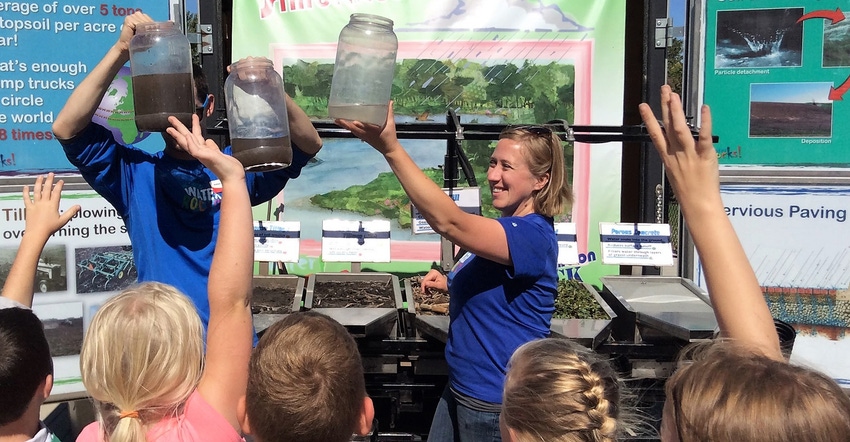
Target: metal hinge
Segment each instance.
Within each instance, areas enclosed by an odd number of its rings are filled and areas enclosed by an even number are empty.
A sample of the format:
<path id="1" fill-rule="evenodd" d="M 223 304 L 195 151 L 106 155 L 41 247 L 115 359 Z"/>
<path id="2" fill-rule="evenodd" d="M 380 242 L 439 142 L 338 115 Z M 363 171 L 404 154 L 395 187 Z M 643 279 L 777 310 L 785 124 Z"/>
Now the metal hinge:
<path id="1" fill-rule="evenodd" d="M 672 43 L 672 32 L 673 22 L 672 18 L 663 18 L 655 18 L 655 48 L 668 48 Z"/>
<path id="2" fill-rule="evenodd" d="M 198 33 L 188 33 L 187 36 L 191 44 L 195 44 L 200 45 L 199 53 L 204 54 L 213 54 L 213 43 L 212 24 L 198 24 Z"/>

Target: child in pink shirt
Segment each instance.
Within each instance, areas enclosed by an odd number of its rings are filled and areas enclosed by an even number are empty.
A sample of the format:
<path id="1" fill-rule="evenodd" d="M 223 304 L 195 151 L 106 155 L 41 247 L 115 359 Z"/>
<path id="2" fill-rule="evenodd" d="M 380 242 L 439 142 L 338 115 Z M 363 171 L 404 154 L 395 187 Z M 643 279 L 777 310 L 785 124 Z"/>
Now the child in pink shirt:
<path id="1" fill-rule="evenodd" d="M 169 117 L 173 127 L 166 132 L 177 141 L 179 148 L 195 157 L 218 176 L 222 183 L 221 218 L 208 286 L 210 317 L 204 357 L 203 329 L 200 319 L 189 299 L 171 286 L 159 283 L 147 283 L 128 289 L 107 301 L 94 316 L 85 337 L 80 357 L 82 379 L 97 408 L 97 421 L 86 427 L 77 440 L 82 442 L 133 441 L 241 441 L 236 406 L 245 396 L 253 333 L 250 306 L 253 265 L 253 239 L 252 216 L 243 167 L 235 158 L 223 154 L 212 140 L 204 140 L 196 115 L 191 132 L 174 117 Z"/>

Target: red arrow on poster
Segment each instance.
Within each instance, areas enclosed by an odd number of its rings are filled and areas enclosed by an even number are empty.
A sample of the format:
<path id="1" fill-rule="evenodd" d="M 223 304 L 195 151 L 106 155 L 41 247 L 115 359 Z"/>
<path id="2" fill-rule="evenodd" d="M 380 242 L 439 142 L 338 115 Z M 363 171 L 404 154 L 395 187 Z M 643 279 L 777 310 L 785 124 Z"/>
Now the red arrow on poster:
<path id="1" fill-rule="evenodd" d="M 834 101 L 839 101 L 843 100 L 843 95 L 850 90 L 850 75 L 838 88 L 836 88 L 831 86 L 829 94 L 827 99 Z"/>
<path id="2" fill-rule="evenodd" d="M 844 20 L 845 16 L 843 12 L 837 7 L 835 11 L 825 10 L 814 11 L 810 13 L 804 15 L 796 21 L 798 23 L 810 19 L 815 18 L 819 18 L 832 20 L 833 25 Z"/>

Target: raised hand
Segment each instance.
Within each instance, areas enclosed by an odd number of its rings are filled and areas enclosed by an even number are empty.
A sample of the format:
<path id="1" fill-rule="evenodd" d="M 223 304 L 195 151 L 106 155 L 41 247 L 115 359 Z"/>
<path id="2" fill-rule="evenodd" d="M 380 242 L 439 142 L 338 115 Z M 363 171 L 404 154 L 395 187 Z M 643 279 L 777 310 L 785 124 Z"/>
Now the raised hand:
<path id="1" fill-rule="evenodd" d="M 174 116 L 169 116 L 169 122 L 173 125 L 166 131 L 176 142 L 178 150 L 182 150 L 198 160 L 212 171 L 222 180 L 244 178 L 244 168 L 238 160 L 221 152 L 218 146 L 212 139 L 204 139 L 198 116 L 193 114 L 191 131 Z"/>
<path id="2" fill-rule="evenodd" d="M 392 152 L 397 148 L 401 148 L 397 138 L 396 129 L 394 121 L 393 103 L 391 100 L 388 107 L 388 113 L 385 125 L 382 127 L 372 124 L 349 120 L 337 119 L 334 122 L 341 127 L 348 130 L 357 137 L 366 142 L 385 155 Z"/>
<path id="3" fill-rule="evenodd" d="M 54 177 L 51 172 L 47 177 L 39 176 L 36 180 L 31 197 L 29 186 L 23 186 L 23 198 L 26 210 L 26 228 L 15 258 L 3 287 L 2 296 L 10 299 L 28 307 L 32 306 L 34 291 L 34 279 L 40 254 L 50 236 L 70 221 L 80 209 L 80 205 L 75 205 L 60 215 L 58 208 L 64 181 L 60 180 L 54 185 L 53 181 Z"/>
<path id="4" fill-rule="evenodd" d="M 29 186 L 23 186 L 23 197 L 26 213 L 26 224 L 25 233 L 47 241 L 48 237 L 66 225 L 80 210 L 80 205 L 74 205 L 63 213 L 59 213 L 59 205 L 61 198 L 61 192 L 64 184 L 64 180 L 59 180 L 54 184 L 54 173 L 49 173 L 46 178 L 42 175 L 38 176 L 32 190 L 32 197 Z"/>
<path id="5" fill-rule="evenodd" d="M 699 134 L 699 141 L 695 142 L 685 117 L 680 97 L 666 85 L 661 88 L 662 128 L 647 104 L 641 104 L 639 110 L 651 138 L 662 160 L 673 189 L 685 211 L 689 210 L 691 206 L 699 204 L 720 204 L 718 161 L 711 137 L 712 124 L 710 110 L 707 105 L 703 105 L 701 111 L 701 126 Z"/>
<path id="6" fill-rule="evenodd" d="M 137 25 L 144 23 L 150 23 L 155 21 L 149 16 L 140 11 L 133 12 L 133 14 L 126 16 L 116 45 L 124 51 L 128 51 L 130 41 L 135 34 Z"/>

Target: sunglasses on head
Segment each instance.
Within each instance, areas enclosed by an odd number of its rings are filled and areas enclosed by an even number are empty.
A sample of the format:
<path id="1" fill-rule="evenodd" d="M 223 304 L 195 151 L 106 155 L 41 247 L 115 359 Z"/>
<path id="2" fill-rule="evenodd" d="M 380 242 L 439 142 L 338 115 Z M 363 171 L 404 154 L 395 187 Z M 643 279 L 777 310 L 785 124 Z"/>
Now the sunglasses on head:
<path id="1" fill-rule="evenodd" d="M 197 114 L 200 120 L 205 116 L 207 106 L 209 105 L 210 101 L 210 95 L 207 95 L 207 96 L 203 104 L 195 109 L 196 116 Z"/>
<path id="2" fill-rule="evenodd" d="M 522 126 L 518 126 L 510 127 L 509 130 L 526 132 L 539 137 L 550 137 L 553 133 L 551 129 L 545 126 L 537 125 L 524 125 Z"/>

